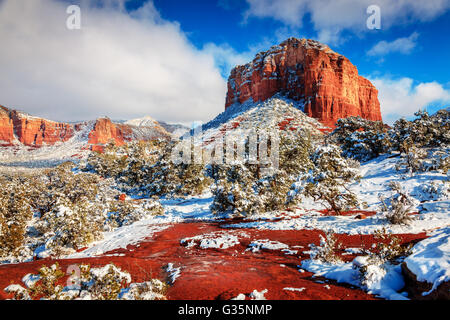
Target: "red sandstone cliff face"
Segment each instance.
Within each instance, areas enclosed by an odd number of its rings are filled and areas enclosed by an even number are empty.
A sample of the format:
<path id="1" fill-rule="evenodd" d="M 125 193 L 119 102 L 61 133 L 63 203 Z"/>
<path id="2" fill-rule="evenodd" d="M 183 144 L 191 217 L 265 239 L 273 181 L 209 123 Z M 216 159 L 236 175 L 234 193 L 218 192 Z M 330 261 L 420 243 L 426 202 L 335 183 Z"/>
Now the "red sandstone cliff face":
<path id="1" fill-rule="evenodd" d="M 72 137 L 74 133 L 74 128 L 72 124 L 60 123 L 40 118 L 30 116 L 20 112 L 1 107 L 0 112 L 0 145 L 14 145 L 17 141 L 27 146 L 40 147 L 45 144 L 48 145 L 52 145 L 59 141 L 63 142 L 66 141 Z"/>
<path id="2" fill-rule="evenodd" d="M 85 130 L 88 123 L 69 124 L 65 123 L 60 123 L 32 116 L 0 106 L 0 147 L 5 146 L 23 145 L 31 147 L 41 147 L 44 145 L 53 145 L 58 142 L 66 142 L 78 132 Z M 90 131 L 86 140 L 87 148 L 98 151 L 102 151 L 104 145 L 112 140 L 117 146 L 133 140 L 137 140 L 170 139 L 171 135 L 156 122 L 153 126 L 139 126 L 113 123 L 109 118 L 101 118 L 96 120 L 92 130 Z"/>
<path id="3" fill-rule="evenodd" d="M 132 140 L 132 131 L 130 127 L 126 125 L 116 124 L 112 123 L 110 119 L 106 118 L 101 118 L 96 120 L 93 130 L 89 134 L 89 138 L 88 143 L 92 145 L 92 150 L 100 151 L 104 148 L 102 146 L 111 141 L 114 141 L 116 145 L 122 145 L 126 142 Z"/>
<path id="4" fill-rule="evenodd" d="M 7 146 L 12 145 L 12 144 L 14 140 L 14 135 L 13 124 L 12 120 L 9 116 L 9 111 L 6 107 L 0 106 L 0 146 Z"/>
<path id="5" fill-rule="evenodd" d="M 353 116 L 360 116 L 365 119 L 382 121 L 377 89 L 366 79 L 358 75 L 357 68 L 345 57 L 332 51 L 329 47 L 312 40 L 290 38 L 279 45 L 273 47 L 268 51 L 257 54 L 254 60 L 246 65 L 238 66 L 232 70 L 228 82 L 228 90 L 225 109 L 235 103 L 242 103 L 251 98 L 256 102 L 265 100 L 277 93 L 283 94 L 289 98 L 298 101 L 305 101 L 305 113 L 309 116 L 317 119 L 327 126 L 333 126 L 338 119 Z"/>

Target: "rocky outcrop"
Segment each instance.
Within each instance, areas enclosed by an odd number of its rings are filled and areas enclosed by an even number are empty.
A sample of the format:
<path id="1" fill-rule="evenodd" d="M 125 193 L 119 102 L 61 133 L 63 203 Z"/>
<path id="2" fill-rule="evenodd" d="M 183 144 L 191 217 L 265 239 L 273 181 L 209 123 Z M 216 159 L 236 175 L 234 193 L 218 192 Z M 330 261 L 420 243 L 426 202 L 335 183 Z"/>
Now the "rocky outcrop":
<path id="1" fill-rule="evenodd" d="M 12 120 L 9 116 L 9 111 L 6 107 L 0 106 L 0 146 L 9 146 L 13 144 L 14 138 L 14 129 Z"/>
<path id="2" fill-rule="evenodd" d="M 377 90 L 370 81 L 358 75 L 358 70 L 346 57 L 334 52 L 327 46 L 313 40 L 291 38 L 265 52 L 258 53 L 252 62 L 245 65 L 238 66 L 233 69 L 228 80 L 228 90 L 225 108 L 237 103 L 242 103 L 252 98 L 254 102 L 266 100 L 279 92 L 292 100 L 304 102 L 304 110 L 307 115 L 317 119 L 325 125 L 333 127 L 337 119 L 352 116 L 358 116 L 371 120 L 382 120 Z"/>
<path id="3" fill-rule="evenodd" d="M 108 118 L 101 118 L 97 119 L 93 129 L 90 133 L 88 143 L 94 146 L 103 145 L 113 140 L 116 145 L 122 145 L 126 142 L 131 140 L 132 131 L 130 127 L 125 125 L 115 124 Z"/>
<path id="4" fill-rule="evenodd" d="M 408 267 L 406 263 L 402 263 L 402 271 L 404 278 L 405 282 L 405 286 L 404 290 L 407 291 L 410 298 L 418 300 L 450 300 L 450 282 L 445 282 L 441 283 L 438 287 L 432 290 L 434 284 L 423 281 L 419 281 L 416 276 Z"/>
<path id="5" fill-rule="evenodd" d="M 27 114 L 0 106 L 0 146 L 7 146 L 22 145 L 39 148 L 45 145 L 53 145 L 59 142 L 65 142 L 74 137 L 75 133 L 86 130 L 87 123 L 70 124 L 62 123 L 31 116 Z M 122 145 L 127 142 L 134 140 L 142 140 L 146 141 L 161 138 L 168 139 L 172 136 L 165 129 L 156 122 L 151 127 L 145 126 L 137 126 L 128 124 L 116 123 L 107 118 L 101 118 L 96 120 L 86 139 L 87 148 L 92 150 L 101 151 L 106 143 L 113 141 L 117 145 Z"/>
<path id="6" fill-rule="evenodd" d="M 71 138 L 74 133 L 74 128 L 72 124 L 60 123 L 27 115 L 27 114 L 1 107 L 0 116 L 0 143 L 3 145 L 12 145 L 18 142 L 26 146 L 39 147 L 46 145 L 52 145 L 58 142 L 64 142 Z"/>

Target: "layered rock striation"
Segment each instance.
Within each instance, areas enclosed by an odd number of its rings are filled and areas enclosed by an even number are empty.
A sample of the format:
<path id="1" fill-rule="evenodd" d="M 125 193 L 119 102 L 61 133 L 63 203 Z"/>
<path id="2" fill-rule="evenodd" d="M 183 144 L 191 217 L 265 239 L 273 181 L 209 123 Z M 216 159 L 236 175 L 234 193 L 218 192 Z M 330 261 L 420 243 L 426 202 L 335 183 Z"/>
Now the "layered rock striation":
<path id="1" fill-rule="evenodd" d="M 54 145 L 59 142 L 64 143 L 74 137 L 76 133 L 86 129 L 89 123 L 80 123 L 74 124 L 62 123 L 36 117 L 0 106 L 0 146 L 13 146 L 22 145 L 37 148 Z M 117 145 L 122 145 L 127 142 L 137 140 L 170 139 L 171 135 L 161 126 L 157 123 L 153 123 L 152 126 L 146 125 L 134 125 L 123 123 L 115 123 L 108 118 L 99 118 L 93 124 L 92 128 L 87 136 L 86 147 L 92 150 L 101 151 L 106 143 L 112 141 Z"/>
<path id="2" fill-rule="evenodd" d="M 57 122 L 35 117 L 13 110 L 0 106 L 0 145 L 12 145 L 20 143 L 26 146 L 39 147 L 46 145 L 53 145 L 57 142 L 64 142 L 70 139 L 74 134 L 74 126 L 70 124 Z"/>
<path id="3" fill-rule="evenodd" d="M 252 98 L 254 102 L 263 101 L 278 93 L 283 95 L 290 99 L 304 103 L 304 112 L 309 116 L 317 119 L 325 125 L 333 127 L 338 119 L 353 116 L 360 116 L 366 119 L 378 121 L 382 121 L 377 90 L 370 81 L 358 75 L 358 70 L 347 58 L 333 51 L 327 46 L 313 40 L 290 38 L 277 46 L 273 46 L 270 50 L 258 53 L 252 62 L 234 68 L 229 77 L 225 109 L 234 104 L 241 104 Z"/>

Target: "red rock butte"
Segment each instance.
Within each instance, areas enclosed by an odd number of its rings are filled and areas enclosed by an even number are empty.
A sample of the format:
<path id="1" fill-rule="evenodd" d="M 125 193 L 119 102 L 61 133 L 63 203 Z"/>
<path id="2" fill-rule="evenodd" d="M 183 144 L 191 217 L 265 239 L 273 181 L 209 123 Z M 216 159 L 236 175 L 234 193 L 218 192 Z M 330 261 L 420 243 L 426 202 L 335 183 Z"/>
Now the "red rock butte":
<path id="1" fill-rule="evenodd" d="M 32 146 L 39 147 L 45 144 L 52 145 L 59 141 L 65 142 L 74 136 L 74 127 L 70 124 L 56 122 L 32 116 L 0 106 L 0 145 L 6 146 L 9 145 L 14 145 L 17 141 L 27 146 Z"/>
<path id="2" fill-rule="evenodd" d="M 87 122 L 73 124 L 57 122 L 28 115 L 28 114 L 0 106 L 0 147 L 13 146 L 21 144 L 30 147 L 38 148 L 47 145 L 53 145 L 59 142 L 65 142 L 72 138 L 78 132 L 91 125 Z M 165 139 L 171 137 L 169 133 L 157 123 L 151 128 L 146 131 L 136 126 L 112 122 L 109 118 L 98 118 L 93 124 L 88 135 L 87 145 L 91 150 L 98 151 L 102 151 L 104 145 L 110 141 L 114 141 L 118 145 L 122 145 L 127 142 L 134 140 L 139 140 L 146 141 L 161 138 Z"/>
<path id="3" fill-rule="evenodd" d="M 353 116 L 359 116 L 365 119 L 377 121 L 382 121 L 377 90 L 371 82 L 358 74 L 357 68 L 344 56 L 334 52 L 329 47 L 314 40 L 290 38 L 277 46 L 273 46 L 270 50 L 258 53 L 251 63 L 235 67 L 231 72 L 228 82 L 228 88 L 225 109 L 236 103 L 243 103 L 251 98 L 254 102 L 263 101 L 279 93 L 292 100 L 304 102 L 304 112 L 309 116 L 317 119 L 325 125 L 333 127 L 338 119 Z"/>

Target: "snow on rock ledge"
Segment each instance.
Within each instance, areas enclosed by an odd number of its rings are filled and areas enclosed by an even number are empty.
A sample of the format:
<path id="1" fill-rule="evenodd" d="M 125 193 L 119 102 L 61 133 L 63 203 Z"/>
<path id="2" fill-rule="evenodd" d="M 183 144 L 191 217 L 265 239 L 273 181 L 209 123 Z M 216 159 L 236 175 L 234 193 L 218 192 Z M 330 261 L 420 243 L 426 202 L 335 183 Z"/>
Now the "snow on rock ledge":
<path id="1" fill-rule="evenodd" d="M 450 299 L 450 226 L 436 231 L 431 237 L 416 244 L 413 248 L 413 254 L 406 258 L 402 266 L 403 272 L 405 276 L 406 288 L 411 295 L 419 299 Z"/>

